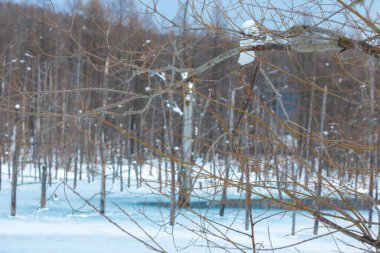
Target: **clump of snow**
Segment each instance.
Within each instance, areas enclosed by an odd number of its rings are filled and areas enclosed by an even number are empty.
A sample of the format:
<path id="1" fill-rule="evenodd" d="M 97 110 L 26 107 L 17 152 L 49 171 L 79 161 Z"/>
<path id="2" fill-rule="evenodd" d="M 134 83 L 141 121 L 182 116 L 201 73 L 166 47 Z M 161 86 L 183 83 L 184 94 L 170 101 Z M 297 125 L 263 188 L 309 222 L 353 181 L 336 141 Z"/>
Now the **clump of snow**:
<path id="1" fill-rule="evenodd" d="M 227 99 L 223 97 L 219 97 L 220 100 L 224 102 L 228 102 L 228 99 Z"/>
<path id="2" fill-rule="evenodd" d="M 275 69 L 268 72 L 269 76 L 270 75 L 278 73 L 280 71 L 277 69 Z"/>
<path id="3" fill-rule="evenodd" d="M 164 72 L 160 73 L 155 72 L 157 73 L 154 74 L 158 76 L 158 77 L 164 81 L 166 81 L 166 74 Z"/>
<path id="4" fill-rule="evenodd" d="M 245 34 L 249 36 L 258 36 L 260 32 L 256 23 L 254 20 L 247 20 L 242 24 L 242 28 Z M 253 51 L 248 51 L 246 52 L 242 52 L 239 57 L 238 62 L 241 65 L 245 65 L 250 63 L 254 61 L 255 59 L 255 52 Z M 262 40 L 250 38 L 243 37 L 240 42 L 240 47 L 249 46 L 255 46 L 264 44 L 267 40 Z M 272 40 L 271 37 L 270 40 Z"/>
<path id="5" fill-rule="evenodd" d="M 253 51 L 248 51 L 250 52 L 245 52 L 241 53 L 239 57 L 238 62 L 241 65 L 245 65 L 250 63 L 254 61 L 255 59 L 255 52 Z M 242 40 L 240 43 L 240 46 L 246 46 Z"/>
<path id="6" fill-rule="evenodd" d="M 20 108 L 20 104 L 16 104 L 15 107 L 15 109 L 19 109 Z"/>
<path id="7" fill-rule="evenodd" d="M 173 101 L 173 105 L 172 106 L 168 100 L 166 103 L 166 107 L 168 108 L 172 108 L 173 112 L 174 112 L 180 115 L 181 117 L 183 114 L 183 113 L 179 106 Z"/>
<path id="8" fill-rule="evenodd" d="M 181 109 L 176 105 L 173 107 L 173 110 L 174 112 L 179 114 L 181 117 L 183 114 L 183 113 Z"/>
<path id="9" fill-rule="evenodd" d="M 278 138 L 286 145 L 286 146 L 290 148 L 291 147 L 297 147 L 297 139 L 292 136 L 288 134 L 284 135 L 283 135 Z"/>
<path id="10" fill-rule="evenodd" d="M 188 72 L 185 72 L 181 74 L 182 79 L 184 80 L 188 78 Z"/>
<path id="11" fill-rule="evenodd" d="M 193 91 L 194 83 L 192 82 L 188 82 L 189 93 L 193 93 Z"/>
<path id="12" fill-rule="evenodd" d="M 248 20 L 244 22 L 241 27 L 243 30 L 245 34 L 250 35 L 257 35 L 259 34 L 259 30 L 255 21 L 253 20 Z"/>

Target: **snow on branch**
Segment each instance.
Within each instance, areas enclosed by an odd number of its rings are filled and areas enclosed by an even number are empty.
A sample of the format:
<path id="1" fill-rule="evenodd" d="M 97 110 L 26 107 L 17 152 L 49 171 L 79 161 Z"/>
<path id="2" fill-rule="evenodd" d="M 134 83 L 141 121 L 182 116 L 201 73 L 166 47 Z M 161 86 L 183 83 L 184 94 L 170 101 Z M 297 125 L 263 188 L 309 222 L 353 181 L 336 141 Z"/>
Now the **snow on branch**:
<path id="1" fill-rule="evenodd" d="M 338 51 L 342 52 L 346 50 L 350 49 L 370 55 L 380 59 L 380 48 L 371 45 L 364 40 L 362 41 L 351 39 L 327 29 L 317 27 L 297 26 L 282 32 L 276 31 L 269 31 L 268 34 L 273 35 L 272 39 L 259 42 L 252 43 L 235 48 L 223 53 L 199 66 L 187 72 L 187 74 L 182 81 L 178 82 L 176 86 L 181 86 L 185 83 L 191 81 L 196 76 L 204 72 L 219 63 L 225 60 L 240 54 L 243 53 L 249 53 L 253 60 L 255 55 L 251 52 L 258 51 L 267 51 L 271 50 L 284 51 L 291 51 L 303 53 L 319 52 L 334 51 Z M 284 40 L 300 36 L 307 32 L 310 32 L 314 34 L 321 34 L 322 41 L 313 43 L 298 42 L 296 39 L 283 44 L 283 40 Z M 253 38 L 256 36 L 247 34 L 245 35 Z"/>

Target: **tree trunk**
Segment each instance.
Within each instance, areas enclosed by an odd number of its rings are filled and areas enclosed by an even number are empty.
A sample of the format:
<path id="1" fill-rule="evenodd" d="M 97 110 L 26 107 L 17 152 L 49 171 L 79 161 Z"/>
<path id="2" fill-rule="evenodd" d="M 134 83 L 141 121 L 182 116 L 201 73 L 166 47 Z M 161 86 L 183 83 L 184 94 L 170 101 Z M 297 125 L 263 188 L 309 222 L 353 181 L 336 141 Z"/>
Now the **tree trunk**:
<path id="1" fill-rule="evenodd" d="M 228 187 L 229 175 L 231 165 L 232 153 L 232 148 L 230 148 L 233 143 L 232 139 L 234 123 L 234 118 L 235 96 L 235 89 L 232 89 L 232 83 L 230 82 L 230 102 L 231 107 L 229 108 L 228 123 L 228 131 L 229 131 L 227 140 L 229 140 L 229 144 L 227 149 L 226 152 L 227 152 L 225 161 L 225 169 L 224 174 L 225 172 L 222 191 L 222 195 L 221 197 L 219 215 L 224 217 L 224 213 L 227 200 L 227 191 Z"/>
<path id="2" fill-rule="evenodd" d="M 78 166 L 78 154 L 77 150 L 74 150 L 74 178 L 73 187 L 75 190 L 77 186 L 77 182 Z"/>
<path id="3" fill-rule="evenodd" d="M 102 159 L 101 180 L 101 193 L 100 210 L 101 214 L 104 214 L 105 212 L 105 207 L 106 189 L 106 177 L 105 168 L 106 170 L 105 160 Z"/>
<path id="4" fill-rule="evenodd" d="M 182 165 L 180 173 L 180 182 L 178 205 L 181 208 L 185 208 L 190 206 L 191 181 L 191 173 L 192 169 L 190 165 L 192 158 L 192 153 L 193 131 L 193 108 L 194 104 L 193 100 L 193 83 L 188 81 L 188 89 L 185 91 L 184 96 L 183 121 L 182 147 Z"/>
<path id="5" fill-rule="evenodd" d="M 52 184 L 52 159 L 53 159 L 52 155 L 52 151 L 50 149 L 49 153 L 48 162 L 48 171 L 49 169 L 48 178 L 48 183 L 50 187 Z"/>
<path id="6" fill-rule="evenodd" d="M 311 89 L 311 95 L 309 107 L 309 115 L 307 129 L 307 137 L 305 146 L 306 150 L 305 159 L 306 163 L 307 163 L 305 167 L 305 187 L 308 188 L 309 178 L 309 171 L 307 170 L 310 170 L 309 165 L 310 144 L 311 135 L 312 125 L 313 110 L 314 96 L 315 90 L 313 86 Z"/>
<path id="7" fill-rule="evenodd" d="M 41 202 L 40 204 L 41 208 L 46 208 L 46 198 L 47 180 L 47 167 L 45 163 L 42 168 L 42 172 L 41 189 Z"/>
<path id="8" fill-rule="evenodd" d="M 292 163 L 292 180 L 293 192 L 297 192 L 297 180 L 296 176 L 297 174 L 295 170 L 295 166 L 293 162 Z M 291 232 L 292 236 L 295 236 L 296 222 L 296 213 L 295 209 L 292 213 L 292 230 Z M 288 166 L 288 163 L 287 164 Z"/>
<path id="9" fill-rule="evenodd" d="M 101 122 L 99 122 L 99 135 L 100 139 L 99 141 L 100 145 L 99 150 L 100 150 L 101 162 L 101 190 L 100 209 L 100 213 L 103 214 L 105 213 L 105 209 L 106 189 L 106 150 L 105 133 L 104 124 L 103 120 L 107 120 L 104 118 L 104 114 L 101 114 Z M 104 80 L 103 84 L 104 88 L 107 88 L 108 80 L 109 62 L 108 55 L 105 62 L 104 73 Z M 105 106 L 108 99 L 108 95 L 106 91 L 103 91 L 103 106 Z"/>
<path id="10" fill-rule="evenodd" d="M 19 121 L 19 117 L 18 113 L 19 105 L 16 105 L 15 114 L 15 123 L 13 131 L 13 143 L 14 147 L 13 154 L 12 175 L 11 196 L 11 216 L 15 216 L 16 214 L 16 204 L 17 184 L 17 177 L 19 165 L 18 163 L 19 161 L 19 150 L 18 139 L 20 134 L 19 131 L 20 128 L 18 126 Z"/>
<path id="11" fill-rule="evenodd" d="M 2 190 L 2 174 L 3 176 L 2 169 L 2 158 L 0 155 L 0 193 Z"/>
<path id="12" fill-rule="evenodd" d="M 377 173 L 377 154 L 376 150 L 377 138 L 376 128 L 373 126 L 369 135 L 369 145 L 374 146 L 375 150 L 369 153 L 369 166 L 370 170 L 369 189 L 369 195 L 372 201 L 374 196 L 374 192 L 375 180 L 375 176 Z M 369 71 L 370 99 L 370 120 L 375 120 L 377 116 L 375 114 L 375 107 L 376 103 L 375 98 L 375 79 L 374 79 L 376 67 L 375 64 L 375 60 L 372 56 L 368 59 Z M 370 200 L 369 211 L 369 216 L 368 220 L 369 224 L 369 227 L 372 227 L 373 213 L 373 205 Z"/>
<path id="13" fill-rule="evenodd" d="M 320 136 L 321 140 L 320 147 L 320 152 L 318 166 L 317 178 L 316 193 L 317 197 L 317 202 L 319 202 L 318 198 L 321 196 L 322 186 L 322 177 L 323 177 L 322 173 L 324 161 L 323 158 L 325 150 L 325 145 L 323 141 L 324 131 L 324 127 L 326 110 L 327 92 L 328 92 L 327 85 L 325 85 L 324 89 L 322 105 L 322 109 L 320 125 Z M 314 221 L 313 235 L 317 235 L 318 233 L 318 226 L 319 220 L 316 218 Z M 320 207 L 319 203 L 316 203 L 316 211 L 319 212 L 320 208 Z"/>
<path id="14" fill-rule="evenodd" d="M 123 150 L 124 144 L 122 140 L 120 140 L 119 145 L 119 152 L 118 163 L 119 169 L 120 185 L 120 190 L 122 193 L 124 184 L 123 181 L 123 162 L 122 157 L 123 159 L 122 153 L 123 155 Z"/>

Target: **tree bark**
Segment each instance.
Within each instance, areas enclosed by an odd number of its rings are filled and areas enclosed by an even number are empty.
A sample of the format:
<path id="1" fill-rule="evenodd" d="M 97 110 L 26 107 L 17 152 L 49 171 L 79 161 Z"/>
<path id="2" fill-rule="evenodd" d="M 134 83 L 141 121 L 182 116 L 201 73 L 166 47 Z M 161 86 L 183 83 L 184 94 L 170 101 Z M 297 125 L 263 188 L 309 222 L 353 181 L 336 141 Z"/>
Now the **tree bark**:
<path id="1" fill-rule="evenodd" d="M 324 160 L 323 159 L 324 154 L 325 150 L 325 145 L 323 141 L 324 131 L 325 118 L 326 110 L 327 95 L 328 89 L 326 84 L 325 86 L 323 95 L 322 108 L 320 126 L 320 136 L 321 140 L 320 145 L 320 153 L 318 165 L 317 180 L 316 190 L 317 200 L 318 202 L 318 198 L 320 198 L 322 189 L 322 180 L 323 176 L 322 173 Z M 314 236 L 318 234 L 318 226 L 319 220 L 315 217 L 313 232 Z M 316 204 L 316 211 L 319 212 L 320 210 L 320 206 L 317 202 Z"/>
<path id="2" fill-rule="evenodd" d="M 41 202 L 40 204 L 41 208 L 46 208 L 46 198 L 47 180 L 47 167 L 45 163 L 42 168 L 42 172 L 41 189 Z"/>
<path id="3" fill-rule="evenodd" d="M 11 216 L 16 216 L 16 207 L 17 183 L 17 179 L 19 164 L 19 149 L 18 140 L 20 133 L 19 134 L 20 128 L 18 127 L 19 119 L 19 112 L 18 114 L 19 105 L 16 105 L 15 112 L 15 122 L 13 132 L 13 141 L 14 149 L 13 153 L 12 174 L 11 197 Z"/>

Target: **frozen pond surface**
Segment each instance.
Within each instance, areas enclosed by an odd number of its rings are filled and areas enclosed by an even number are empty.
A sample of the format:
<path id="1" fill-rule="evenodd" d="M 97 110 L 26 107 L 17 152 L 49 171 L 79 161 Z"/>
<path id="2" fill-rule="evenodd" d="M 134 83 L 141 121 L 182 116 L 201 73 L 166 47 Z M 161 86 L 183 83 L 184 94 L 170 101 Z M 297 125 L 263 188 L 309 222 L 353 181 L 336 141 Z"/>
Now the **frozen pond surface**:
<path id="1" fill-rule="evenodd" d="M 10 217 L 10 181 L 3 175 L 3 189 L 0 193 L 0 252 L 15 253 L 75 252 L 86 253 L 117 252 L 155 252 L 145 247 L 142 243 L 123 232 L 97 213 L 67 187 L 57 180 L 49 189 L 48 196 L 53 197 L 48 201 L 46 210 L 39 210 L 40 184 L 32 182 L 18 186 L 17 205 L 17 217 Z M 194 208 L 195 213 L 184 210 L 177 210 L 176 225 L 173 229 L 168 223 L 169 211 L 168 206 L 150 205 L 159 199 L 156 194 L 151 192 L 147 186 L 139 189 L 131 188 L 119 193 L 118 184 L 112 185 L 110 179 L 107 183 L 108 192 L 106 207 L 106 215 L 129 233 L 152 245 L 156 246 L 144 232 L 148 232 L 166 252 L 223 252 L 218 246 L 223 245 L 224 249 L 234 252 L 242 252 L 229 249 L 233 245 L 219 238 L 225 236 L 240 244 L 249 246 L 250 238 L 240 233 L 250 233 L 244 230 L 244 208 L 227 208 L 224 218 L 218 215 L 218 208 Z M 291 212 L 277 209 L 256 209 L 253 216 L 256 221 L 263 219 L 255 226 L 255 235 L 256 243 L 261 244 L 262 252 L 271 248 L 271 243 L 274 248 L 278 248 L 312 238 L 312 232 L 313 220 L 304 213 L 297 213 L 297 235 L 293 237 L 289 235 L 291 231 Z M 290 252 L 318 253 L 323 252 L 360 252 L 360 250 L 345 246 L 340 242 L 340 238 L 361 248 L 363 245 L 334 233 L 334 239 L 332 235 L 274 251 L 283 253 Z M 77 191 L 94 205 L 98 207 L 100 182 L 96 181 L 90 184 L 82 180 L 78 185 Z M 224 226 L 217 225 L 213 227 L 209 224 L 203 224 L 199 214 L 204 215 L 209 219 Z M 326 233 L 327 229 L 320 229 L 320 234 Z M 237 232 L 228 229 L 231 225 Z M 143 230 L 138 227 L 135 222 L 139 224 Z M 140 203 L 152 203 L 146 205 Z M 73 185 L 70 180 L 68 184 Z"/>

